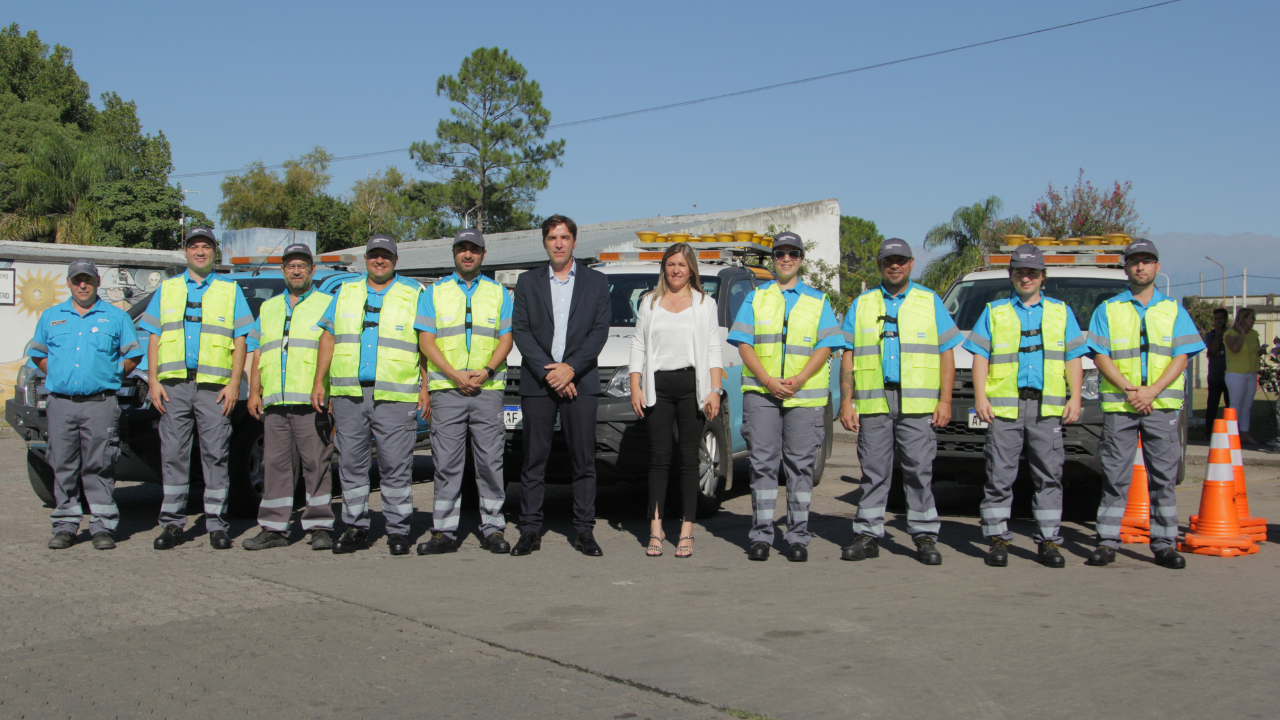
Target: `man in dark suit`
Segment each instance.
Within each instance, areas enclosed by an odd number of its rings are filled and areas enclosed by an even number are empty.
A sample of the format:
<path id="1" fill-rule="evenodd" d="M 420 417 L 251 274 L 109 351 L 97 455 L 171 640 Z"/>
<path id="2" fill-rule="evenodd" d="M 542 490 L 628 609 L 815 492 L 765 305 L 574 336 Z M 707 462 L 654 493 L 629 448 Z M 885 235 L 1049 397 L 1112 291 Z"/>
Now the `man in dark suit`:
<path id="1" fill-rule="evenodd" d="M 577 262 L 573 256 L 578 228 L 570 218 L 553 214 L 540 226 L 550 263 L 520 275 L 514 291 L 512 334 L 522 357 L 519 391 L 523 408 L 524 458 L 521 479 L 523 492 L 519 539 L 510 552 L 515 556 L 527 555 L 540 548 L 545 469 L 550 452 L 554 425 L 558 412 L 570 454 L 574 502 L 575 548 L 588 556 L 602 556 L 602 550 L 594 538 L 596 481 L 595 448 L 598 396 L 602 389 L 596 360 L 607 340 L 610 318 L 608 283 L 604 275 Z"/>

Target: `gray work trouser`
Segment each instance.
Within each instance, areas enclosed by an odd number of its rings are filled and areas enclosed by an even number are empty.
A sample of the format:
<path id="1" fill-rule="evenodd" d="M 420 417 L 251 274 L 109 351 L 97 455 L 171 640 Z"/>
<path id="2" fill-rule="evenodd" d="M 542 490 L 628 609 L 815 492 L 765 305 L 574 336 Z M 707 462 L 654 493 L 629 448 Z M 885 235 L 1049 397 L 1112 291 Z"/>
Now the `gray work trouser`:
<path id="1" fill-rule="evenodd" d="M 80 491 L 81 483 L 91 515 L 89 527 L 91 534 L 114 531 L 118 525 L 119 513 L 113 498 L 114 484 L 114 465 L 120 454 L 120 445 L 117 429 L 120 411 L 114 394 L 101 401 L 77 402 L 50 396 L 46 412 L 49 437 L 47 458 L 54 474 L 54 494 L 56 507 L 51 516 L 52 532 L 78 533 L 82 517 Z"/>
<path id="2" fill-rule="evenodd" d="M 376 441 L 383 515 L 388 535 L 408 534 L 413 510 L 411 485 L 413 454 L 417 423 L 417 402 L 374 401 L 372 387 L 362 387 L 362 397 L 346 396 L 333 396 L 332 401 L 343 503 L 342 521 L 346 526 L 368 529 L 371 523 L 368 503 L 370 484 L 369 472 L 372 460 L 372 441 Z"/>
<path id="3" fill-rule="evenodd" d="M 503 395 L 501 390 L 484 390 L 475 395 L 464 395 L 454 389 L 431 392 L 431 443 L 434 468 L 434 493 L 433 530 L 455 540 L 458 531 L 465 453 L 469 430 L 481 513 L 481 536 L 486 537 L 495 532 L 504 532 L 506 523 L 502 510 L 505 499 L 505 484 L 503 472 L 503 454 L 505 443 L 505 425 L 503 419 Z"/>
<path id="4" fill-rule="evenodd" d="M 317 412 L 311 405 L 274 405 L 266 408 L 263 414 L 264 440 L 263 470 L 264 476 L 263 498 L 259 506 L 258 521 L 263 530 L 283 533 L 288 531 L 293 508 L 295 467 L 301 464 L 305 495 L 305 504 L 300 518 L 303 531 L 333 529 L 334 515 L 331 506 L 332 497 L 330 464 L 333 448 L 330 436 L 331 425 L 328 414 Z"/>
<path id="5" fill-rule="evenodd" d="M 940 525 L 932 491 L 932 465 L 936 455 L 936 437 L 931 414 L 902 414 L 900 408 L 900 390 L 885 388 L 890 413 L 861 415 L 857 446 L 859 460 L 863 472 L 862 495 L 853 523 L 854 532 L 879 538 L 884 536 L 884 518 L 896 460 L 901 467 L 907 504 L 908 532 L 914 537 L 937 537 Z"/>
<path id="6" fill-rule="evenodd" d="M 232 429 L 230 419 L 223 415 L 222 405 L 216 400 L 223 387 L 209 384 L 201 386 L 190 380 L 163 380 L 162 385 L 169 399 L 164 405 L 165 411 L 158 424 L 163 460 L 162 482 L 164 495 L 159 516 L 159 525 L 185 527 L 185 509 L 189 490 L 191 447 L 194 429 L 198 432 L 201 462 L 203 471 L 205 527 L 208 532 L 229 530 L 226 509 L 229 488 L 228 457 Z"/>
<path id="7" fill-rule="evenodd" d="M 1139 435 L 1141 433 L 1144 455 L 1149 481 L 1151 512 L 1150 523 L 1150 545 L 1153 552 L 1173 547 L 1178 533 L 1178 517 L 1176 497 L 1176 481 L 1183 450 L 1178 430 L 1179 410 L 1154 410 L 1149 414 L 1105 412 L 1099 452 L 1105 478 L 1096 524 L 1099 545 L 1118 548 L 1122 517 L 1127 503 Z"/>
<path id="8" fill-rule="evenodd" d="M 772 543 L 774 536 L 773 522 L 781 474 L 785 479 L 787 490 L 787 531 L 784 537 L 785 543 L 807 545 L 812 538 L 807 525 L 814 481 L 813 474 L 817 456 L 825 439 L 822 407 L 783 407 L 783 401 L 760 392 L 744 392 L 742 433 L 748 448 L 754 523 L 749 534 L 750 541 Z"/>
<path id="9" fill-rule="evenodd" d="M 995 418 L 988 428 L 984 453 L 987 471 L 984 499 L 980 507 L 982 532 L 985 537 L 1012 541 L 1014 537 L 1008 528 L 1013 499 L 1013 487 L 1018 474 L 1020 459 L 1025 445 L 1034 484 L 1033 513 L 1038 528 L 1032 539 L 1037 543 L 1050 542 L 1061 544 L 1060 529 L 1063 493 L 1061 480 L 1064 458 L 1062 417 L 1039 416 L 1040 399 L 1018 400 L 1017 419 Z"/>

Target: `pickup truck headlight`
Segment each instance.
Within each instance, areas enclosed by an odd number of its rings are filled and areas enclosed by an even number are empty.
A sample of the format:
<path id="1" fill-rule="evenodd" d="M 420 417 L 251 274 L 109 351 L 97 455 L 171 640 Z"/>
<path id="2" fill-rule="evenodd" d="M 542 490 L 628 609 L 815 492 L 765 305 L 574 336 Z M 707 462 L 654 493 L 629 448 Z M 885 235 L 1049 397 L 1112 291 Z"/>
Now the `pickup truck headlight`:
<path id="1" fill-rule="evenodd" d="M 15 379 L 15 399 L 25 406 L 32 407 L 44 407 L 47 402 L 43 402 L 39 391 L 42 384 L 42 374 L 37 370 L 24 363 L 17 371 Z"/>
<path id="2" fill-rule="evenodd" d="M 631 393 L 630 388 L 630 372 L 628 366 L 620 366 L 615 371 L 604 391 L 605 394 L 614 398 L 623 398 L 630 397 Z"/>
<path id="3" fill-rule="evenodd" d="M 1083 399 L 1092 400 L 1098 400 L 1100 396 L 1100 372 L 1096 369 L 1090 369 L 1085 371 L 1082 384 L 1081 393 Z"/>

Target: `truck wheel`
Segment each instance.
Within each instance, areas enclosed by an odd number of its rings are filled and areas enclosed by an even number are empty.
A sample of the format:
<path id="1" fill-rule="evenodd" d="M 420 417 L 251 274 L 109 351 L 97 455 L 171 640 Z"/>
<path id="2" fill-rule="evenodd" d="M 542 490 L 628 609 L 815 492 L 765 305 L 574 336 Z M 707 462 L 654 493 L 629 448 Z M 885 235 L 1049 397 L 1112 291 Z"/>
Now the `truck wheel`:
<path id="1" fill-rule="evenodd" d="M 45 507 L 55 507 L 54 488 L 54 474 L 50 465 L 37 453 L 27 450 L 27 467 L 30 484 L 35 494 Z"/>
<path id="2" fill-rule="evenodd" d="M 718 512 L 726 490 L 732 483 L 733 468 L 732 449 L 728 426 L 725 421 L 724 409 L 716 419 L 705 425 L 699 447 L 699 490 L 696 515 L 698 519 L 710 517 Z"/>
<path id="3" fill-rule="evenodd" d="M 262 424 L 246 416 L 232 434 L 228 470 L 230 481 L 228 500 L 228 510 L 233 517 L 256 518 L 264 487 L 263 466 L 264 437 Z"/>

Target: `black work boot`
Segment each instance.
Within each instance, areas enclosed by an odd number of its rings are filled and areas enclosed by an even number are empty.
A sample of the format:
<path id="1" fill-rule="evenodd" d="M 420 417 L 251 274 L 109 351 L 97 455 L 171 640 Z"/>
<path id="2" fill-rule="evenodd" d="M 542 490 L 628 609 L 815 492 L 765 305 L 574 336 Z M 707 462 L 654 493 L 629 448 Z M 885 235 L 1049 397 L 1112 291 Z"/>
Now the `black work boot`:
<path id="1" fill-rule="evenodd" d="M 246 550 L 251 551 L 288 546 L 288 541 L 283 533 L 271 531 L 263 530 L 253 538 L 243 541 L 241 546 Z"/>
<path id="2" fill-rule="evenodd" d="M 60 531 L 53 534 L 48 543 L 48 548 L 56 550 L 66 549 L 75 544 L 76 540 L 75 534 L 67 531 Z"/>
<path id="3" fill-rule="evenodd" d="M 92 547 L 98 550 L 104 550 L 115 549 L 116 545 L 109 531 L 101 531 L 92 535 L 91 539 Z"/>
<path id="4" fill-rule="evenodd" d="M 1172 547 L 1167 547 L 1154 553 L 1155 560 L 1157 564 L 1170 569 L 1181 569 L 1185 568 L 1185 558 Z"/>
<path id="5" fill-rule="evenodd" d="M 332 550 L 333 554 L 348 554 L 368 547 L 368 531 L 364 529 L 356 527 L 348 527 L 333 545 Z"/>
<path id="6" fill-rule="evenodd" d="M 1006 567 L 1008 563 L 1008 555 L 1007 548 L 1010 543 L 1000 538 L 992 538 L 990 547 L 988 552 L 984 559 L 985 564 L 992 567 Z"/>
<path id="7" fill-rule="evenodd" d="M 227 531 L 218 530 L 210 533 L 209 538 L 210 548 L 221 550 L 230 549 L 232 546 L 232 542 Z"/>
<path id="8" fill-rule="evenodd" d="M 313 531 L 312 530 L 310 544 L 313 551 L 330 550 L 333 548 L 333 540 L 330 532 L 326 530 L 318 529 Z"/>
<path id="9" fill-rule="evenodd" d="M 1086 561 L 1087 565 L 1103 567 L 1114 562 L 1116 555 L 1116 549 L 1106 546 L 1098 545 Z"/>
<path id="10" fill-rule="evenodd" d="M 787 559 L 791 562 L 807 562 L 808 556 L 807 547 L 799 543 L 792 543 L 789 547 L 787 553 Z"/>
<path id="11" fill-rule="evenodd" d="M 408 534 L 392 534 L 387 536 L 387 542 L 389 553 L 394 556 L 407 555 L 412 545 Z"/>
<path id="12" fill-rule="evenodd" d="M 857 561 L 879 557 L 879 549 L 878 538 L 867 534 L 858 534 L 850 545 L 842 548 L 841 560 Z"/>
<path id="13" fill-rule="evenodd" d="M 497 531 L 483 538 L 480 544 L 481 548 L 489 551 L 495 554 L 505 554 L 510 552 L 510 545 L 505 539 L 503 532 Z"/>
<path id="14" fill-rule="evenodd" d="M 767 561 L 770 553 L 770 545 L 763 541 L 757 541 L 752 543 L 748 551 L 748 559 L 755 561 Z"/>
<path id="15" fill-rule="evenodd" d="M 153 544 L 153 548 L 157 550 L 166 550 L 171 549 L 185 542 L 182 528 L 175 525 L 168 525 L 163 528 L 161 534 L 154 539 Z"/>
<path id="16" fill-rule="evenodd" d="M 1059 550 L 1059 547 L 1055 542 L 1047 541 L 1040 544 L 1038 550 L 1038 561 L 1046 567 L 1058 569 L 1065 567 L 1065 559 Z"/>
<path id="17" fill-rule="evenodd" d="M 936 540 L 929 536 L 922 536 L 915 539 L 915 543 L 918 551 L 917 559 L 923 564 L 928 565 L 940 565 L 942 562 L 942 557 L 936 546 Z"/>
<path id="18" fill-rule="evenodd" d="M 429 540 L 425 542 L 421 543 L 417 546 L 417 554 L 422 555 L 429 555 L 442 554 L 456 552 L 457 548 L 457 543 L 440 532 L 433 531 Z"/>

